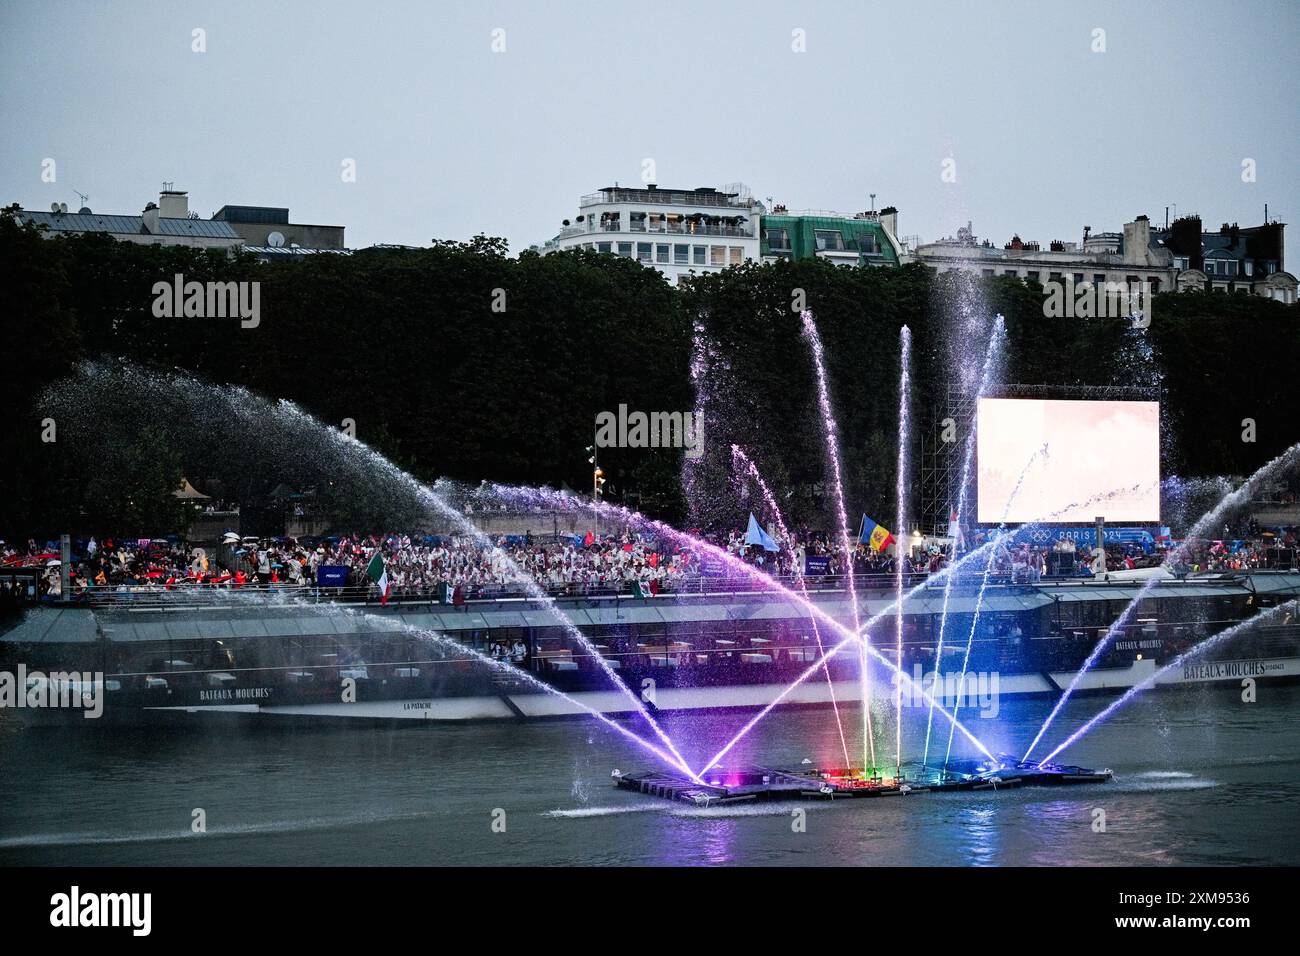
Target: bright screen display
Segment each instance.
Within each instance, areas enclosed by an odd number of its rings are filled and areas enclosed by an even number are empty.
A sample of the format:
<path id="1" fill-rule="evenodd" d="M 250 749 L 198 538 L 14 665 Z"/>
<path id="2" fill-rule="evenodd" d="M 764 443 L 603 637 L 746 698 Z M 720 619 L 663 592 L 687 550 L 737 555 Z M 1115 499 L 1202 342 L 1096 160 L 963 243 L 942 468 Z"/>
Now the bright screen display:
<path id="1" fill-rule="evenodd" d="M 1090 523 L 1099 515 L 1109 523 L 1159 521 L 1159 402 L 1012 399 L 980 399 L 977 412 L 977 470 L 978 522 L 989 524 L 1043 521 L 1054 523 Z"/>

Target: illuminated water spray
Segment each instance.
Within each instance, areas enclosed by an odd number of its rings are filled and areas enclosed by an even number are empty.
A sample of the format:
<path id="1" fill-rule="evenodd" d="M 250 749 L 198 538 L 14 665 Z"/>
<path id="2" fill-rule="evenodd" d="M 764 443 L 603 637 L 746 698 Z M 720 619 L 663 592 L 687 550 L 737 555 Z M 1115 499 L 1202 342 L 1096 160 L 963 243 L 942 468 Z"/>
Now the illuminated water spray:
<path id="1" fill-rule="evenodd" d="M 996 547 L 990 551 L 984 570 L 980 586 L 977 596 L 970 629 L 966 643 L 960 677 L 957 683 L 957 696 L 954 702 L 954 717 L 959 710 L 962 700 L 965 696 L 966 679 L 975 636 L 983 607 L 983 603 L 997 551 Z M 1048 445 L 1046 443 L 1031 456 L 1022 469 L 1004 508 L 1001 521 L 998 527 L 994 541 L 995 545 L 1000 542 L 1012 504 L 1017 497 L 1025 479 L 1031 468 L 1040 458 L 1047 459 L 1049 451 Z M 953 736 L 950 732 L 945 753 L 944 766 L 945 772 L 951 756 Z"/>
<path id="2" fill-rule="evenodd" d="M 714 558 L 739 574 L 761 584 L 793 602 L 843 636 L 843 640 L 826 653 L 827 660 L 836 655 L 850 643 L 857 642 L 869 656 L 897 675 L 927 703 L 934 703 L 934 697 L 907 673 L 897 669 L 893 661 L 866 642 L 862 634 L 894 608 L 892 601 L 862 624 L 861 633 L 852 631 L 808 599 L 722 548 L 668 525 L 618 505 L 602 501 L 598 506 L 601 512 L 622 521 L 645 528 L 667 539 L 674 540 Z M 493 490 L 506 500 L 565 510 L 590 507 L 590 503 L 569 493 L 547 489 L 494 485 Z M 824 661 L 816 661 L 758 714 L 743 726 L 727 745 L 699 772 L 703 775 L 796 688 L 824 667 Z M 932 583 L 983 553 L 986 545 L 932 576 Z M 964 726 L 958 726 L 958 730 L 984 755 L 994 759 L 987 747 Z M 905 600 L 928 585 L 923 581 L 905 593 Z M 952 716 L 940 705 L 936 705 L 939 713 L 951 722 Z"/>
<path id="3" fill-rule="evenodd" d="M 905 324 L 900 331 L 900 367 L 899 400 L 898 451 L 896 485 L 897 507 L 895 526 L 896 530 L 895 551 L 896 579 L 896 654 L 895 661 L 898 672 L 902 673 L 904 625 L 903 602 L 903 586 L 906 560 L 907 522 L 906 496 L 908 484 L 908 455 L 910 439 L 909 395 L 910 385 L 911 333 Z M 895 681 L 896 746 L 895 779 L 900 777 L 903 714 L 902 705 L 902 681 Z"/>
<path id="4" fill-rule="evenodd" d="M 1225 496 L 1217 505 L 1199 519 L 1189 531 L 1181 544 L 1166 556 L 1165 566 L 1180 562 L 1195 539 L 1205 536 L 1206 532 L 1216 527 L 1230 510 L 1248 501 L 1261 484 L 1271 479 L 1279 472 L 1295 466 L 1300 460 L 1300 443 L 1293 445 L 1252 474 L 1239 488 Z M 1139 603 L 1156 584 L 1158 579 L 1154 577 L 1147 580 L 1094 648 L 1051 710 L 1031 742 L 1022 759 L 1029 757 L 1084 676 L 1093 666 L 1118 635 L 1123 632 Z"/>
<path id="5" fill-rule="evenodd" d="M 801 592 L 806 595 L 807 589 L 804 570 L 798 561 L 793 545 L 793 539 L 785 523 L 782 512 L 769 488 L 754 463 L 737 444 L 733 444 L 731 448 L 734 462 L 737 467 L 745 470 L 758 487 L 777 525 L 778 532 L 791 551 L 793 573 Z M 851 765 L 845 732 L 839 710 L 833 681 L 828 662 L 824 668 L 829 696 L 841 744 L 846 767 Z M 818 622 L 813 618 L 811 622 L 819 656 L 825 658 L 825 650 Z"/>
<path id="6" fill-rule="evenodd" d="M 1152 687 L 1161 676 L 1182 666 L 1188 661 L 1229 641 L 1247 629 L 1268 624 L 1280 619 L 1285 623 L 1289 623 L 1300 607 L 1300 599 L 1293 599 L 1228 628 L 1178 656 L 1132 687 L 1077 730 L 1039 762 L 1048 763 L 1060 753 L 1075 743 L 1144 690 Z"/>
<path id="7" fill-rule="evenodd" d="M 601 501 L 598 507 L 600 512 L 615 519 L 646 529 L 665 538 L 710 555 L 742 575 L 797 603 L 816 619 L 843 635 L 843 639 L 826 652 L 824 659 L 813 663 L 742 727 L 698 772 L 702 775 L 714 766 L 795 690 L 813 676 L 851 643 L 865 644 L 860 635 L 850 631 L 805 597 L 785 587 L 763 572 L 715 545 L 619 505 Z M 489 487 L 500 498 L 520 505 L 572 511 L 590 507 L 590 503 L 567 492 L 539 488 L 498 485 Z M 926 702 L 932 706 L 987 758 L 996 760 L 986 746 L 939 703 L 936 698 L 908 674 L 898 670 L 893 662 L 872 647 L 867 653 L 883 664 Z M 1021 524 L 1020 531 L 1028 530 L 1066 514 L 1141 489 L 1141 482 L 1133 485 L 1101 493 L 1044 516 L 1039 521 Z M 904 600 L 956 573 L 959 569 L 985 555 L 995 542 L 988 542 L 942 569 L 904 593 Z M 863 632 L 894 609 L 892 602 L 862 624 Z M 1008 501 L 1014 501 L 1020 487 L 1018 482 Z"/>
<path id="8" fill-rule="evenodd" d="M 319 616 L 342 616 L 369 621 L 372 625 L 384 630 L 396 629 L 410 634 L 423 643 L 464 654 L 471 660 L 488 666 L 531 687 L 556 697 L 589 714 L 619 734 L 673 768 L 685 769 L 679 759 L 632 731 L 604 713 L 552 686 L 506 660 L 492 657 L 436 631 L 419 627 L 402 619 L 329 603 L 321 603 L 306 596 L 287 591 L 273 592 L 269 595 L 264 592 L 229 591 L 217 589 L 210 592 L 210 597 L 236 604 L 290 604 Z M 446 663 L 458 663 L 453 659 Z"/>
<path id="9" fill-rule="evenodd" d="M 952 517 L 952 530 L 951 558 L 955 559 L 961 524 L 965 517 L 967 495 L 970 484 L 970 471 L 974 458 L 976 443 L 975 421 L 968 426 L 965 438 L 960 483 L 956 505 Z M 984 359 L 976 395 L 976 408 L 980 398 L 986 394 L 998 373 L 1005 335 L 1005 321 L 1000 314 L 995 317 Z M 948 613 L 954 577 L 950 576 L 944 584 L 940 621 L 935 654 L 935 669 L 937 673 L 941 667 Z M 922 764 L 927 763 L 933 722 L 933 706 L 928 712 Z"/>
<path id="10" fill-rule="evenodd" d="M 693 780 L 699 779 L 636 694 L 631 691 L 587 637 L 567 619 L 533 577 L 522 569 L 444 498 L 358 439 L 321 423 L 287 399 L 271 402 L 236 386 L 215 386 L 178 373 L 162 375 L 133 368 L 84 363 L 78 370 L 80 376 L 53 388 L 54 397 L 71 398 L 78 409 L 100 407 L 75 392 L 99 389 L 106 395 L 133 394 L 140 402 L 142 416 L 161 415 L 168 427 L 190 415 L 186 427 L 210 440 L 217 436 L 231 452 L 256 460 L 272 457 L 290 467 L 308 467 L 314 472 L 348 479 L 371 493 L 386 496 L 393 505 L 417 503 L 423 511 L 433 508 L 478 542 L 525 587 L 531 598 L 541 604 L 572 639 L 585 649 L 615 687 L 653 731 L 681 769 Z"/>
<path id="11" fill-rule="evenodd" d="M 853 571 L 854 547 L 851 542 L 844 500 L 837 423 L 832 411 L 821 340 L 811 311 L 804 311 L 800 315 L 804 335 L 811 347 L 817 381 L 818 401 L 822 419 L 828 458 L 831 468 L 837 521 L 851 608 L 854 633 L 862 632 Z M 859 669 L 864 730 L 864 767 L 874 770 L 876 766 L 876 755 L 871 713 L 870 667 L 867 658 L 870 636 L 863 635 L 862 647 L 859 652 Z"/>

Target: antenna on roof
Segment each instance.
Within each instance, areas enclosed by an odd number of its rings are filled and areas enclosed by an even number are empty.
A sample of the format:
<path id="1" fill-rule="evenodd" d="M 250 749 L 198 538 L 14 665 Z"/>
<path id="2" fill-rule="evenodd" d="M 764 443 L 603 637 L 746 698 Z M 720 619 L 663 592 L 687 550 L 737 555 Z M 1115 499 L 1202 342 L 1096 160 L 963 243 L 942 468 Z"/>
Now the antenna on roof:
<path id="1" fill-rule="evenodd" d="M 173 191 L 174 185 L 174 181 L 163 181 L 163 191 L 168 192 Z"/>

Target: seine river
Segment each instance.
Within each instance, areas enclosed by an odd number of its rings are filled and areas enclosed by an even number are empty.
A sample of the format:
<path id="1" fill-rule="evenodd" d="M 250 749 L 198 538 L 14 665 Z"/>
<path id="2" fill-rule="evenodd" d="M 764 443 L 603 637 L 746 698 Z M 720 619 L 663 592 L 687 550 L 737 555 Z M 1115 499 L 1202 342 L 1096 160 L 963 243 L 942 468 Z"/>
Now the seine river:
<path id="1" fill-rule="evenodd" d="M 649 767 L 636 748 L 594 721 L 420 726 L 253 727 L 222 724 L 200 729 L 20 729 L 10 717 L 0 722 L 0 864 L 212 865 L 216 864 L 411 865 L 1103 865 L 1299 864 L 1300 856 L 1300 688 L 1260 687 L 1258 702 L 1245 704 L 1231 687 L 1145 695 L 1061 756 L 1064 761 L 1114 769 L 1115 780 L 1103 785 L 800 804 L 745 804 L 714 808 L 677 805 L 613 788 L 609 772 Z M 774 712 L 725 762 L 793 766 L 840 752 L 838 731 L 829 711 Z M 993 749 L 1022 750 L 1050 706 L 1046 700 L 1004 703 L 996 718 L 972 718 L 972 727 Z M 734 715 L 670 717 L 665 725 L 693 760 L 747 718 Z M 1048 737 L 1055 742 L 1098 710 L 1109 698 L 1072 699 Z M 904 724 L 904 753 L 910 755 L 924 736 L 924 712 L 910 712 Z M 892 730 L 877 726 L 880 749 L 893 753 Z M 855 713 L 844 713 L 848 734 L 854 733 Z M 934 747 L 947 741 L 936 726 Z"/>

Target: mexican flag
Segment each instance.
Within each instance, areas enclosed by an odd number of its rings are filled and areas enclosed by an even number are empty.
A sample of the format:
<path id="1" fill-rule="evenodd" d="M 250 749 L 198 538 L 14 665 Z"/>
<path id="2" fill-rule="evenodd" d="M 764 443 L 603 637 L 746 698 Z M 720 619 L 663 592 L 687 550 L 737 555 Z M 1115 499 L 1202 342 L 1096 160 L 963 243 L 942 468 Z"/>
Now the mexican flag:
<path id="1" fill-rule="evenodd" d="M 389 582 L 383 558 L 381 552 L 377 550 L 367 566 L 367 576 L 376 583 L 381 595 L 381 605 L 386 604 L 389 593 Z"/>

